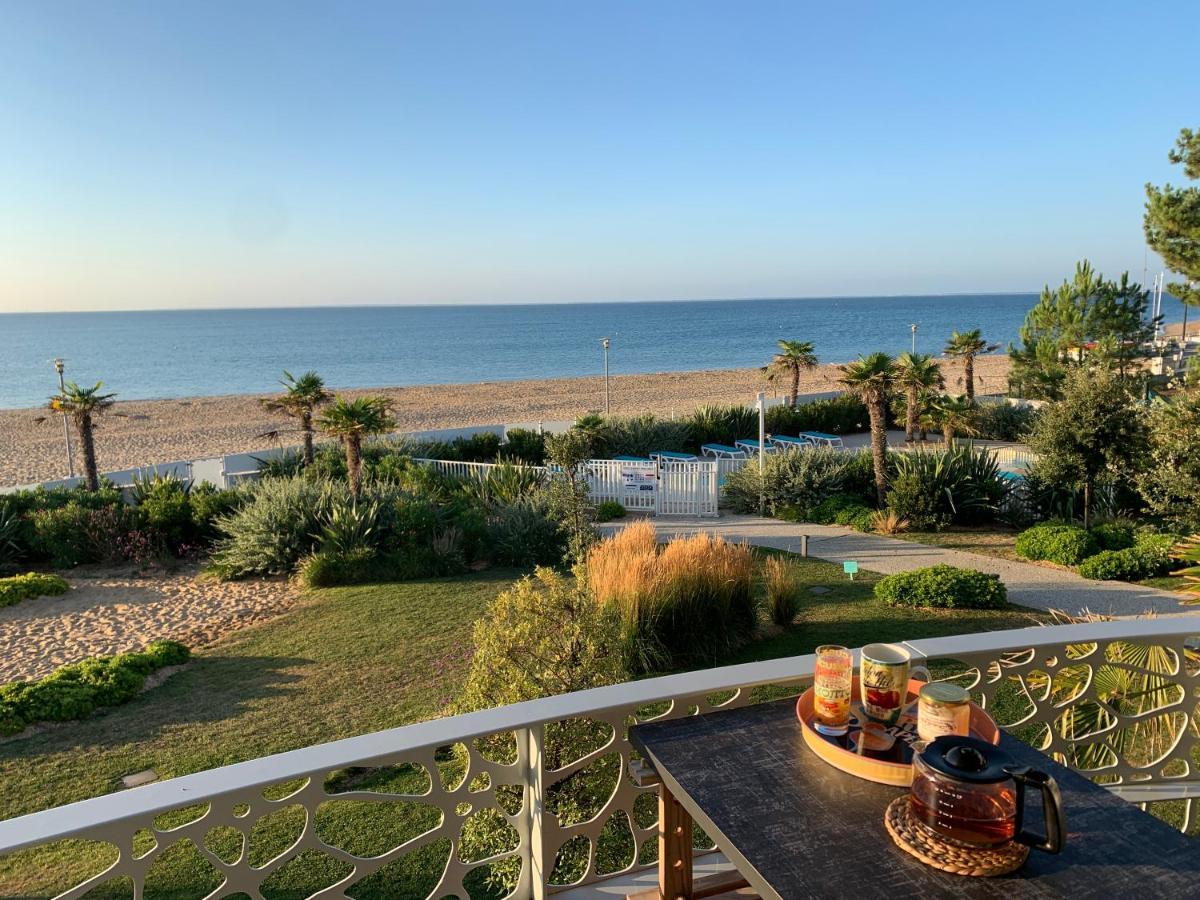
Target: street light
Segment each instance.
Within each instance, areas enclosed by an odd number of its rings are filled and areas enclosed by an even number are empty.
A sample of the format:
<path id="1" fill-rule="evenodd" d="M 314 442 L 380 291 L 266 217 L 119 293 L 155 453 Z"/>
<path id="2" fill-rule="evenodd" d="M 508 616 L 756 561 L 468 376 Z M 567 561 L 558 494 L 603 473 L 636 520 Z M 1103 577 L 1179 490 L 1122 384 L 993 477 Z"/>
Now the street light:
<path id="1" fill-rule="evenodd" d="M 603 348 L 604 358 L 605 396 L 605 414 L 607 415 L 610 410 L 610 389 L 609 366 L 609 357 L 610 339 L 607 337 L 601 339 L 601 343 Z"/>
<path id="2" fill-rule="evenodd" d="M 63 417 L 64 435 L 68 465 L 69 477 L 74 479 L 73 457 L 68 416 L 64 408 Z M 60 397 L 65 393 L 64 365 L 65 360 L 57 357 L 54 361 L 54 365 L 58 375 L 60 388 Z"/>
<path id="3" fill-rule="evenodd" d="M 910 325 L 912 340 L 912 354 L 915 355 L 916 353 L 916 339 L 918 328 L 918 324 L 914 323 Z"/>

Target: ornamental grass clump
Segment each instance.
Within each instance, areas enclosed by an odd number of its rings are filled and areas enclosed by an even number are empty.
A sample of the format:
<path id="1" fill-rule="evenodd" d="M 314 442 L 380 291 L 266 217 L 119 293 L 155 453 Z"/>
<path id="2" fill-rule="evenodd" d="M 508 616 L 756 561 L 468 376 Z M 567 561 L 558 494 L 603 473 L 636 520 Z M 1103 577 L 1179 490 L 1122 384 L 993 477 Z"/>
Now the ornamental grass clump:
<path id="1" fill-rule="evenodd" d="M 756 614 L 752 588 L 755 561 L 749 546 L 732 544 L 706 533 L 674 540 L 659 548 L 652 524 L 639 521 L 592 548 L 587 557 L 588 584 L 598 602 L 617 608 L 632 666 L 643 671 L 658 667 L 668 667 L 708 661 L 740 641 L 754 628 Z"/>
<path id="2" fill-rule="evenodd" d="M 799 569 L 795 563 L 779 557 L 769 557 L 764 568 L 764 575 L 767 609 L 772 621 L 783 628 L 791 625 L 799 611 L 800 595 L 803 585 Z"/>

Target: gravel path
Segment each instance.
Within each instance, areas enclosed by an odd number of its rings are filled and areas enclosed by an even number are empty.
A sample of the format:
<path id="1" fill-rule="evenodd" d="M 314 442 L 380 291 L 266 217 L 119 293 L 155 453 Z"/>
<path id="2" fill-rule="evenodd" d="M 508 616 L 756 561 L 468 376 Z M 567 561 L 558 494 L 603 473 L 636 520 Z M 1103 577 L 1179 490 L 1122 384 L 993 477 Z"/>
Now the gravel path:
<path id="1" fill-rule="evenodd" d="M 733 541 L 745 541 L 755 545 L 799 552 L 801 535 L 809 535 L 809 555 L 837 563 L 850 559 L 857 560 L 862 569 L 889 574 L 942 563 L 998 574 L 1008 589 L 1010 602 L 1042 610 L 1057 609 L 1076 614 L 1084 609 L 1111 616 L 1136 616 L 1148 613 L 1200 615 L 1200 608 L 1181 604 L 1177 593 L 1111 581 L 1098 582 L 1084 579 L 1072 572 L 858 532 L 842 527 L 792 523 L 752 516 L 723 515 L 718 520 L 658 518 L 655 522 L 657 531 L 663 537 L 709 530 Z"/>
<path id="2" fill-rule="evenodd" d="M 89 567 L 65 574 L 71 589 L 63 596 L 32 598 L 0 610 L 0 682 L 41 677 L 62 665 L 90 657 L 140 649 L 157 639 L 174 639 L 194 648 L 209 644 L 231 631 L 277 616 L 299 600 L 299 590 L 284 580 L 254 580 L 238 582 L 221 582 L 199 578 L 193 569 L 141 577 L 122 572 Z"/>

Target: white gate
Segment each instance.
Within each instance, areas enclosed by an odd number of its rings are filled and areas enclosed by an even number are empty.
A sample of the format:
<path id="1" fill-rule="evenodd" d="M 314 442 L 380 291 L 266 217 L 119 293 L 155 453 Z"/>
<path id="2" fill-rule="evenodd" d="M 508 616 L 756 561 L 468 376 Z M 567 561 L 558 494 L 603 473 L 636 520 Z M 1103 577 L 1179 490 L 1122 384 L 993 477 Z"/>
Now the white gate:
<path id="1" fill-rule="evenodd" d="M 660 515 L 714 517 L 718 516 L 718 463 L 711 461 L 663 461 L 659 471 L 659 487 L 655 512 Z"/>
<path id="2" fill-rule="evenodd" d="M 659 493 L 658 464 L 651 461 L 617 460 L 589 460 L 585 464 L 588 475 L 589 495 L 592 502 L 616 501 L 628 510 L 655 512 Z"/>

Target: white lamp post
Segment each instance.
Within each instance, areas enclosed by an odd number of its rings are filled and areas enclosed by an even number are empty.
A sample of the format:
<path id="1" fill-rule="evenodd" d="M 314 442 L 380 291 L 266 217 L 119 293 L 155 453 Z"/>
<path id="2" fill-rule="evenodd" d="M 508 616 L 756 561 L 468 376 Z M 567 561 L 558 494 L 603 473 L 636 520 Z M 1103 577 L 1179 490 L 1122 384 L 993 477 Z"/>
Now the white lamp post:
<path id="1" fill-rule="evenodd" d="M 63 417 L 64 435 L 68 465 L 69 477 L 74 478 L 73 457 L 71 443 L 70 430 L 67 412 L 63 409 Z M 63 358 L 55 358 L 54 365 L 58 375 L 60 388 L 60 397 L 65 393 L 64 365 L 65 361 Z"/>
<path id="2" fill-rule="evenodd" d="M 916 353 L 916 338 L 918 329 L 918 325 L 914 323 L 910 325 L 912 342 L 912 354 L 915 355 Z"/>
<path id="3" fill-rule="evenodd" d="M 608 414 L 610 410 L 610 389 L 609 366 L 609 357 L 610 339 L 607 337 L 601 339 L 601 343 L 603 348 L 604 358 L 605 396 L 605 413 Z"/>

